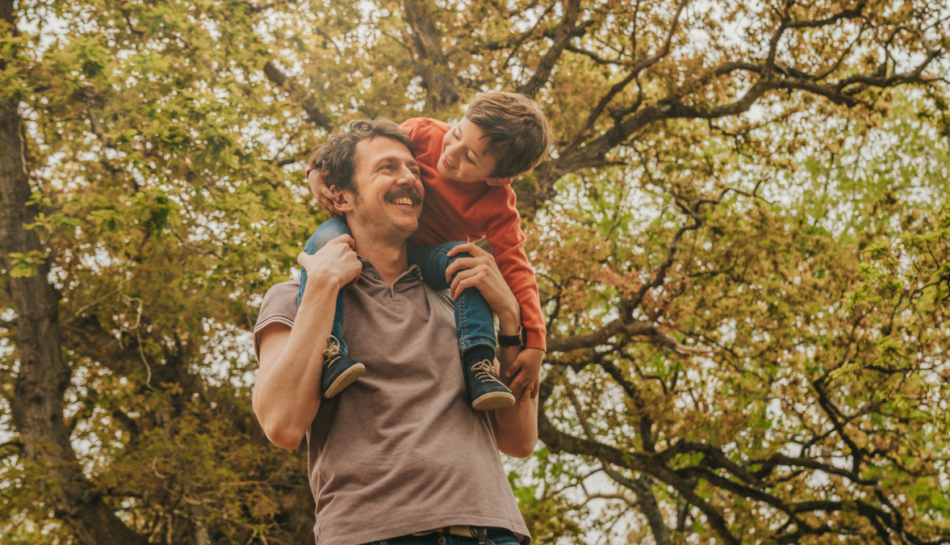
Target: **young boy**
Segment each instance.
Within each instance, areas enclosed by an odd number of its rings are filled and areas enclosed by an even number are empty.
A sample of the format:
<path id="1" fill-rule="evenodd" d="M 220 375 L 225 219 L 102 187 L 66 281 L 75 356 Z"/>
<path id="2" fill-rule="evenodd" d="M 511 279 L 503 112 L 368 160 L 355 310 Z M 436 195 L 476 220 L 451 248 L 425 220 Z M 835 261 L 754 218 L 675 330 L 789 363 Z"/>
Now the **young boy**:
<path id="1" fill-rule="evenodd" d="M 522 308 L 522 334 L 515 336 L 498 335 L 498 342 L 504 346 L 525 346 L 511 368 L 512 386 L 519 398 L 535 393 L 545 346 L 545 329 L 535 277 L 523 249 L 525 240 L 509 178 L 534 168 L 544 157 L 553 137 L 541 109 L 524 95 L 501 92 L 477 94 L 461 122 L 454 126 L 432 119 L 412 118 L 401 125 L 417 148 L 415 157 L 420 166 L 426 190 L 418 230 L 409 238 L 408 264 L 419 266 L 424 281 L 433 289 L 448 289 L 451 281 L 445 271 L 456 260 L 472 256 L 454 249 L 457 245 L 487 237 L 495 262 Z M 492 310 L 477 289 L 465 289 L 455 302 L 455 315 L 467 388 L 474 410 L 490 410 L 514 405 L 515 397 L 497 377 L 493 363 L 495 354 L 495 336 Z M 338 296 L 332 333 L 325 357 L 322 388 L 325 399 L 336 395 L 363 374 L 366 366 L 347 357 L 342 335 L 343 293 Z M 311 157 L 307 171 L 308 184 L 324 208 L 337 217 L 326 183 L 320 148 Z M 303 250 L 312 255 L 332 239 L 349 232 L 343 219 L 335 218 L 321 224 Z M 302 271 L 298 304 L 308 279 Z"/>

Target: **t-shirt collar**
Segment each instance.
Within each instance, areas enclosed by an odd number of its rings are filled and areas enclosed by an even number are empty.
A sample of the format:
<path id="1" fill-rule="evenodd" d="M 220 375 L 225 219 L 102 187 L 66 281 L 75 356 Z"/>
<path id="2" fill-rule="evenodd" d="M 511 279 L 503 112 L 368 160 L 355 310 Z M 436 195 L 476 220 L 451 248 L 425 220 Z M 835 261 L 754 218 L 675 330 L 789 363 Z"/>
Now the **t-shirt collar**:
<path id="1" fill-rule="evenodd" d="M 377 270 L 368 259 L 358 255 L 357 257 L 363 266 L 361 276 L 372 282 L 377 282 L 385 284 Z M 418 266 L 413 264 L 399 276 L 393 284 L 394 286 L 405 281 L 416 281 L 423 282 L 421 271 Z"/>

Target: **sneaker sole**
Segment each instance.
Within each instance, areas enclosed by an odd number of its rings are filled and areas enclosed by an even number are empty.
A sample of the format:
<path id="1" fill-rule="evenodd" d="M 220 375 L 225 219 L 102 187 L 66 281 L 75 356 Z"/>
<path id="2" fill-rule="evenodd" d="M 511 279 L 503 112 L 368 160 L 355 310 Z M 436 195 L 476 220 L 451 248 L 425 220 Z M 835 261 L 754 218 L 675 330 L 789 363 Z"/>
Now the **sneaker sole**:
<path id="1" fill-rule="evenodd" d="M 507 408 L 515 405 L 515 399 L 512 394 L 505 392 L 493 392 L 481 396 L 471 404 L 475 411 L 483 411 Z"/>
<path id="2" fill-rule="evenodd" d="M 334 397 L 364 374 L 365 370 L 365 366 L 361 363 L 357 363 L 352 366 L 341 374 L 331 385 L 324 394 L 324 398 L 328 399 Z"/>

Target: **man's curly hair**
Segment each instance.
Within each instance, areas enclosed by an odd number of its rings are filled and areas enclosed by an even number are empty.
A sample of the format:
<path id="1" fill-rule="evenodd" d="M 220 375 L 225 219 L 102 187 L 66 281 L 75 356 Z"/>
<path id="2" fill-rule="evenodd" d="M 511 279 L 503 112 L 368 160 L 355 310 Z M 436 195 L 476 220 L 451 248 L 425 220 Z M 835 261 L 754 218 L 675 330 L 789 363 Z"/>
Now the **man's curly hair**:
<path id="1" fill-rule="evenodd" d="M 327 173 L 326 180 L 328 186 L 350 191 L 355 194 L 359 194 L 353 179 L 356 167 L 355 148 L 360 141 L 380 137 L 390 138 L 404 144 L 414 156 L 416 148 L 406 132 L 391 120 L 381 118 L 372 120 L 353 120 L 342 128 L 340 133 L 332 135 L 327 141 L 316 149 L 310 157 L 309 164 L 311 168 Z"/>

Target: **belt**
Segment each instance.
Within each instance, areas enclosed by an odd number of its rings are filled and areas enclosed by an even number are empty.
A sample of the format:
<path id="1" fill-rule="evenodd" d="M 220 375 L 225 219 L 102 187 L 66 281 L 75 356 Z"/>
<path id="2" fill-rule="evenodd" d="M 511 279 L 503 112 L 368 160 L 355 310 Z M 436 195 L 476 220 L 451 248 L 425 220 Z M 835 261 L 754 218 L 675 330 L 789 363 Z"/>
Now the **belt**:
<path id="1" fill-rule="evenodd" d="M 479 533 L 479 528 L 466 525 L 460 525 L 456 526 L 449 526 L 422 532 L 413 533 L 412 536 L 425 536 L 435 534 L 453 535 L 455 536 L 471 538 L 478 537 Z"/>

